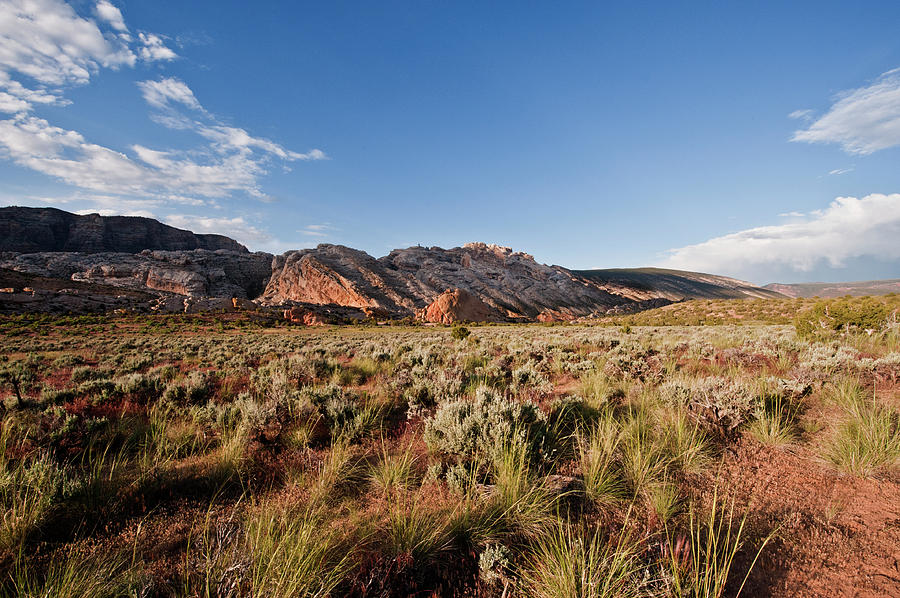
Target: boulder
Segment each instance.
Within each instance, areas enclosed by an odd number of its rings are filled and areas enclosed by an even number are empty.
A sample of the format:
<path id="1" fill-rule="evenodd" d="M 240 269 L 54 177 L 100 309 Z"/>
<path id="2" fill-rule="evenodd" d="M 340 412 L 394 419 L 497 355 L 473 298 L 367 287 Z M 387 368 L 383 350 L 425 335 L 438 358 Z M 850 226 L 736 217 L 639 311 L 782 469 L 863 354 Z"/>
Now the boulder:
<path id="1" fill-rule="evenodd" d="M 327 318 L 309 309 L 297 306 L 284 310 L 284 319 L 294 323 L 299 323 L 308 326 L 323 326 L 328 324 Z"/>
<path id="2" fill-rule="evenodd" d="M 481 322 L 486 321 L 499 321 L 503 319 L 496 310 L 468 292 L 462 289 L 448 289 L 433 300 L 420 314 L 420 319 L 429 322 L 449 325 L 459 321 Z"/>
<path id="3" fill-rule="evenodd" d="M 576 319 L 576 315 L 558 310 L 546 309 L 537 314 L 536 320 L 542 322 L 567 322 Z"/>

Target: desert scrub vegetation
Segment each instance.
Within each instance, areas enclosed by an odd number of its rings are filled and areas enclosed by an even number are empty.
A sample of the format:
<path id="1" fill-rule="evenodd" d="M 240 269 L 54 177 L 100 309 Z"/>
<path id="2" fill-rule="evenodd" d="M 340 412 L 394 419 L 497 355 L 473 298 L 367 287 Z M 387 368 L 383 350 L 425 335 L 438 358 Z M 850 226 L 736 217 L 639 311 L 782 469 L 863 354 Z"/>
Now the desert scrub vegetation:
<path id="1" fill-rule="evenodd" d="M 798 334 L 793 322 L 815 307 L 816 301 L 763 300 L 745 302 L 691 302 L 623 318 L 580 324 L 449 327 L 326 327 L 317 329 L 217 321 L 209 316 L 52 318 L 41 316 L 0 318 L 0 540 L 0 595 L 271 596 L 730 596 L 780 593 L 770 566 L 802 547 L 784 535 L 769 543 L 769 537 L 792 514 L 768 507 L 781 499 L 743 495 L 741 484 L 722 476 L 731 467 L 749 473 L 791 458 L 838 486 L 846 479 L 888 490 L 897 486 L 900 357 L 891 315 L 871 334 L 858 323 Z M 840 515 L 823 513 L 817 534 L 826 534 Z M 670 317 L 702 319 L 705 325 L 677 325 Z"/>

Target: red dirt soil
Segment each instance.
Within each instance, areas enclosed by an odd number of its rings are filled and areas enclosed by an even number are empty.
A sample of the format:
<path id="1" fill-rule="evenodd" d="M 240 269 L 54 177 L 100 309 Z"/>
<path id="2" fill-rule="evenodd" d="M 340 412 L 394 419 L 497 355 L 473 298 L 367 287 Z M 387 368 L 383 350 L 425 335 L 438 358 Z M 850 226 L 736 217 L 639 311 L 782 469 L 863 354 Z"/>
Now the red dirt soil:
<path id="1" fill-rule="evenodd" d="M 738 505 L 750 504 L 749 526 L 764 532 L 781 524 L 780 531 L 773 543 L 766 547 L 741 595 L 802 598 L 837 597 L 880 598 L 900 596 L 900 479 L 864 479 L 842 474 L 819 460 L 806 446 L 792 447 L 790 452 L 766 447 L 746 437 L 722 463 L 722 483 L 735 496 Z"/>

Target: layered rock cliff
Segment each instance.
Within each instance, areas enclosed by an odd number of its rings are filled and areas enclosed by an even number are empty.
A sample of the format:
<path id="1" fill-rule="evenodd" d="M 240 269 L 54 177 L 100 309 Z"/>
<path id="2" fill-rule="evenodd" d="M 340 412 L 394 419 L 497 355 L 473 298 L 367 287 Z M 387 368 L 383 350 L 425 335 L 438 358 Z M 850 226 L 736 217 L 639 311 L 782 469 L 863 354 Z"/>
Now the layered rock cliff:
<path id="1" fill-rule="evenodd" d="M 28 274 L 87 283 L 94 283 L 141 291 L 154 291 L 196 297 L 219 297 L 256 298 L 265 287 L 271 273 L 272 254 L 199 249 L 190 251 L 143 251 L 137 254 L 123 253 L 97 253 L 49 252 L 14 254 L 10 253 L 0 254 L 0 267 Z"/>
<path id="2" fill-rule="evenodd" d="M 632 300 L 608 292 L 577 278 L 564 268 L 539 264 L 528 254 L 513 251 L 509 248 L 481 243 L 472 243 L 452 249 L 416 247 L 395 250 L 386 256 L 376 259 L 363 252 L 342 246 L 323 244 L 316 248 L 287 253 L 274 259 L 271 278 L 261 299 L 268 304 L 280 304 L 291 301 L 311 303 L 335 303 L 354 307 L 375 309 L 396 315 L 408 315 L 427 306 L 444 291 L 461 289 L 476 297 L 503 317 L 532 319 L 544 312 L 552 311 L 571 316 L 586 316 Z"/>
<path id="3" fill-rule="evenodd" d="M 247 248 L 227 236 L 211 234 L 198 234 L 169 226 L 151 218 L 119 216 L 79 215 L 52 208 L 0 207 L 0 251 L 24 253 L 43 252 L 78 252 L 89 253 L 112 252 L 135 253 L 145 250 L 179 251 L 199 249 L 212 250 L 225 250 L 246 253 Z"/>
<path id="4" fill-rule="evenodd" d="M 575 271 L 537 263 L 531 255 L 496 245 L 473 243 L 449 249 L 419 246 L 395 250 L 377 259 L 360 250 L 329 244 L 275 256 L 265 253 L 251 253 L 239 243 L 219 235 L 197 235 L 147 218 L 82 216 L 50 208 L 0 208 L 0 279 L 17 273 L 59 280 L 58 293 L 72 290 L 65 282 L 77 283 L 79 302 L 87 305 L 90 285 L 95 285 L 105 299 L 94 307 L 110 304 L 110 288 L 155 295 L 151 309 L 193 310 L 233 305 L 230 298 L 251 299 L 262 305 L 294 307 L 291 318 L 303 322 L 311 309 L 331 309 L 326 319 L 362 317 L 415 317 L 442 322 L 470 319 L 487 320 L 570 320 L 584 316 L 638 311 L 689 297 L 764 297 L 778 294 L 743 282 L 704 274 L 650 269 L 640 270 Z M 28 309 L 40 309 L 40 299 L 22 289 L 5 295 L 8 300 L 15 294 Z M 70 297 L 55 298 L 54 306 L 75 305 Z M 115 295 L 116 306 L 137 296 Z"/>

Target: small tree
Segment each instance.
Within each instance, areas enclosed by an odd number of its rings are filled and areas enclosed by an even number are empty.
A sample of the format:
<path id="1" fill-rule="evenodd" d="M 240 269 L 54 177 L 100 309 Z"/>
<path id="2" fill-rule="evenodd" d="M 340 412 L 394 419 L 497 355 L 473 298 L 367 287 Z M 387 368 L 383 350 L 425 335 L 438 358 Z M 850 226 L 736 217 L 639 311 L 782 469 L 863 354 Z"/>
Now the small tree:
<path id="1" fill-rule="evenodd" d="M 19 362 L 6 365 L 0 370 L 0 382 L 7 383 L 12 387 L 16 400 L 16 408 L 22 408 L 24 404 L 22 393 L 23 389 L 34 379 L 34 372 L 23 363 Z"/>
<path id="2" fill-rule="evenodd" d="M 457 325 L 452 328 L 451 334 L 451 338 L 458 340 L 464 340 L 470 335 L 470 331 L 465 326 Z"/>

